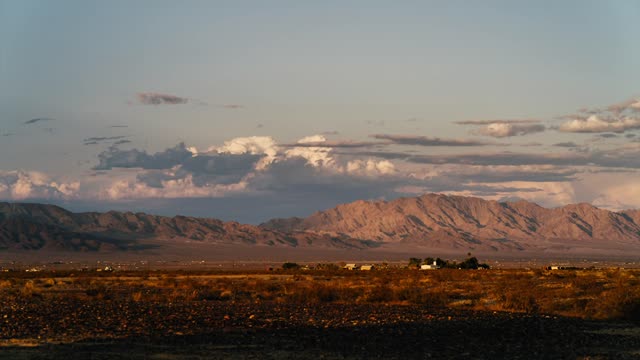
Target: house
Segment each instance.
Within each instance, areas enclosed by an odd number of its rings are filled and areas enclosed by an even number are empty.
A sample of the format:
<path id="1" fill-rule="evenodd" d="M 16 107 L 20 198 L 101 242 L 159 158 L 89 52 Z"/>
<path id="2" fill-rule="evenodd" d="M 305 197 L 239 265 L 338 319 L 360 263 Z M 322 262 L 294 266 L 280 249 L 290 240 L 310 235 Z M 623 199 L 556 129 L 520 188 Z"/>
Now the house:
<path id="1" fill-rule="evenodd" d="M 357 270 L 358 268 L 359 267 L 355 264 L 346 264 L 343 268 L 343 269 L 350 270 Z"/>
<path id="2" fill-rule="evenodd" d="M 441 267 L 437 265 L 437 261 L 435 259 L 432 264 L 423 264 L 420 266 L 420 270 L 435 270 L 440 268 Z"/>
<path id="3" fill-rule="evenodd" d="M 360 270 L 363 271 L 369 271 L 374 270 L 374 266 L 372 265 L 367 265 L 369 264 L 360 266 Z"/>

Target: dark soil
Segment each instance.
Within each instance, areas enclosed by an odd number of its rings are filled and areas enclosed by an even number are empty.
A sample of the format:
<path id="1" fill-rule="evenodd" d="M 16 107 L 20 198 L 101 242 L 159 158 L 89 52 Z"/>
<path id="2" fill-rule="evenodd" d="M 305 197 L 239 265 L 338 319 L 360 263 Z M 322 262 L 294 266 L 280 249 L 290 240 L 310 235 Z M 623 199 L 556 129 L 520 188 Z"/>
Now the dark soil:
<path id="1" fill-rule="evenodd" d="M 376 358 L 393 359 L 456 358 L 501 359 L 640 359 L 640 330 L 637 325 L 621 322 L 599 322 L 568 318 L 496 312 L 462 311 L 415 305 L 357 304 L 289 304 L 266 302 L 197 301 L 176 303 L 167 302 L 137 302 L 130 300 L 87 300 L 63 298 L 50 301 L 35 298 L 22 301 L 0 302 L 0 358 L 7 359 L 239 359 L 362 359 Z"/>

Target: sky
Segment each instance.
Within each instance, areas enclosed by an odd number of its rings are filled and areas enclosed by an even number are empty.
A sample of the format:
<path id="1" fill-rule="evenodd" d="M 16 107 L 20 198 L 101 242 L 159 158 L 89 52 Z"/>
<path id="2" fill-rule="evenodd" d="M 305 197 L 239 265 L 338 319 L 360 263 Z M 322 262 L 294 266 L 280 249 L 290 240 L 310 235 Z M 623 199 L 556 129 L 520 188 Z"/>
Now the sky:
<path id="1" fill-rule="evenodd" d="M 276 217 L 303 216 L 353 200 L 387 200 L 431 192 L 478 197 L 499 201 L 529 200 L 550 208 L 583 201 L 609 210 L 640 208 L 640 62 L 640 4 L 636 1 L 319 1 L 58 1 L 0 0 L 0 201 L 56 203 L 74 211 L 142 211 L 165 215 L 181 214 L 257 223 Z"/>

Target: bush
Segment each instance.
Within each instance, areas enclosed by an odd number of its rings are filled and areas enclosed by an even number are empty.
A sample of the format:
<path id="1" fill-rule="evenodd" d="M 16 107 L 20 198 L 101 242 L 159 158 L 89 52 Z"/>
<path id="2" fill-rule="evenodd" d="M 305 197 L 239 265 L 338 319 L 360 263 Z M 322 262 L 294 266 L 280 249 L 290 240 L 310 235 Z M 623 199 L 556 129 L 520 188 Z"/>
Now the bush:
<path id="1" fill-rule="evenodd" d="M 282 265 L 282 269 L 285 270 L 296 270 L 300 268 L 300 265 L 296 263 L 290 262 L 286 262 Z"/>

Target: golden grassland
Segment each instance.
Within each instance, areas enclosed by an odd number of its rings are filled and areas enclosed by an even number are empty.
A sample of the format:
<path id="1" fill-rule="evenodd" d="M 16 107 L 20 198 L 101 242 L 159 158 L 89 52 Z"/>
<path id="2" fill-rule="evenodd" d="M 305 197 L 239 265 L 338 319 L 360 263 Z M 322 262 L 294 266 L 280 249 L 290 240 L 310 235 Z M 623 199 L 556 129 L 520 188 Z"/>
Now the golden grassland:
<path id="1" fill-rule="evenodd" d="M 123 300 L 137 302 L 171 303 L 208 302 L 258 302 L 319 304 L 324 303 L 360 304 L 365 303 L 390 304 L 416 304 L 439 308 L 450 308 L 470 310 L 518 312 L 596 319 L 620 319 L 640 321 L 640 270 L 625 269 L 573 270 L 470 270 L 444 269 L 433 271 L 423 271 L 403 269 L 373 271 L 321 270 L 300 270 L 265 272 L 194 272 L 172 271 L 122 272 L 107 273 L 81 272 L 0 273 L 0 296 L 6 304 L 12 301 L 53 301 L 66 297 L 89 301 Z"/>

